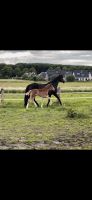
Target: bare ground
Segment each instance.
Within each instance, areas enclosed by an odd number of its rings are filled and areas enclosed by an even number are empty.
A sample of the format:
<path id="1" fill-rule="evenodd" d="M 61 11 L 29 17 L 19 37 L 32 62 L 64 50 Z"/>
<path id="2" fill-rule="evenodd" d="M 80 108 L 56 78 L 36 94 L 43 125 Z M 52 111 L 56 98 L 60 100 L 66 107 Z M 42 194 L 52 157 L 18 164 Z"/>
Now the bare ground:
<path id="1" fill-rule="evenodd" d="M 62 135 L 58 138 L 55 138 L 55 140 L 39 142 L 33 142 L 29 144 L 25 141 L 22 142 L 21 139 L 19 142 L 15 143 L 11 143 L 4 139 L 1 139 L 0 142 L 0 149 L 5 150 L 12 149 L 10 150 L 17 149 L 39 149 L 37 150 L 46 149 L 58 149 L 56 150 L 62 149 L 60 150 L 67 149 L 65 150 L 72 149 L 92 149 L 92 137 L 91 132 L 89 136 L 87 133 L 85 133 L 81 132 L 81 133 L 76 134 L 68 137 L 66 135 Z"/>

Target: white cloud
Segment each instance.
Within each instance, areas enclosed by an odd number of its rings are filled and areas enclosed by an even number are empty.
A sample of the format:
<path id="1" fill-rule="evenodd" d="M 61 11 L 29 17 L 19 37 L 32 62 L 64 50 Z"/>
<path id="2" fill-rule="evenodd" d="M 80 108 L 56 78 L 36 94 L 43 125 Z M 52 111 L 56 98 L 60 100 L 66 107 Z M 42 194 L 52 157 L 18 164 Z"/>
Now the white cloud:
<path id="1" fill-rule="evenodd" d="M 0 50 L 0 63 L 12 64 L 21 63 L 19 62 L 28 63 L 44 63 L 61 64 L 65 64 L 70 65 L 68 64 L 77 65 L 92 65 L 92 51 L 77 51 L 71 50 L 73 51 L 59 50 L 61 51 L 54 50 L 56 51 L 48 50 L 50 51 L 42 50 L 36 51 L 26 50 L 10 51 L 6 51 L 2 50 L 1 52 Z"/>

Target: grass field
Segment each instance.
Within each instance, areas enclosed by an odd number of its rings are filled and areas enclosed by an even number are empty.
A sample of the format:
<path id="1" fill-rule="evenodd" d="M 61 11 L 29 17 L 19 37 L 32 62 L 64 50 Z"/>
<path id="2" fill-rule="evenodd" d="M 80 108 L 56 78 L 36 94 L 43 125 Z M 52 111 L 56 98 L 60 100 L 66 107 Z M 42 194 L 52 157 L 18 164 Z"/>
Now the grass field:
<path id="1" fill-rule="evenodd" d="M 48 109 L 45 105 L 47 100 L 44 100 L 44 108 L 35 108 L 33 104 L 30 103 L 29 109 L 25 110 L 23 107 L 23 100 L 24 94 L 20 93 L 14 93 L 16 94 L 8 93 L 5 94 L 5 100 L 3 105 L 0 104 L 0 148 L 3 149 L 92 149 L 92 92 L 80 93 L 81 92 L 66 93 L 62 93 L 61 97 L 63 104 L 63 106 L 58 105 L 57 101 L 53 96 L 52 103 Z M 77 87 L 81 84 L 81 87 L 88 87 L 92 88 L 92 82 L 88 82 L 86 83 L 68 83 L 62 84 L 62 87 Z M 5 86 L 7 87 L 11 85 L 7 80 L 8 84 L 4 82 Z M 41 104 L 41 98 L 38 97 L 37 99 Z M 23 87 L 27 85 L 28 82 L 24 82 Z M 16 82 L 15 84 L 13 87 L 16 87 Z M 18 87 L 20 84 L 18 81 Z M 2 81 L 1 80 L 0 87 Z"/>
<path id="2" fill-rule="evenodd" d="M 62 89 L 62 92 L 69 92 L 76 91 L 74 92 L 79 91 L 81 92 L 82 90 L 83 92 L 88 91 L 92 92 L 92 82 L 69 82 L 71 83 L 67 82 L 65 84 L 61 83 L 59 83 L 59 85 Z M 22 80 L 6 79 L 0 79 L 0 88 L 2 88 L 3 86 L 4 89 L 9 91 L 14 90 L 20 90 L 24 91 L 27 85 L 33 82 L 31 81 L 26 80 Z M 46 82 L 42 82 L 40 83 L 44 83 Z"/>

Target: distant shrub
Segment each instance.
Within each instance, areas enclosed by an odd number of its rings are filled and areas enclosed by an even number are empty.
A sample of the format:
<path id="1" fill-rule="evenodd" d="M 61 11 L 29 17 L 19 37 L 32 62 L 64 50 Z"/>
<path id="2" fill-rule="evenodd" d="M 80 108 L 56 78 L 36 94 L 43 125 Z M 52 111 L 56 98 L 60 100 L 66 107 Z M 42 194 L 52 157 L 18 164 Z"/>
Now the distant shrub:
<path id="1" fill-rule="evenodd" d="M 75 77 L 73 75 L 70 75 L 66 76 L 66 81 L 69 82 L 74 82 L 75 81 Z"/>

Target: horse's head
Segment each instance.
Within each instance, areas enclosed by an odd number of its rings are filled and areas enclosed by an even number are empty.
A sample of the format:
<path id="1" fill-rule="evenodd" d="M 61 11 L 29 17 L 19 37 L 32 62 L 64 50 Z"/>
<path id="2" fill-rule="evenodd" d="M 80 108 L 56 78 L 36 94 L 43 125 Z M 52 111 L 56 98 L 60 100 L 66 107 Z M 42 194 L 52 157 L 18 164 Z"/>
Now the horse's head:
<path id="1" fill-rule="evenodd" d="M 59 81 L 65 83 L 65 81 L 63 77 L 63 75 L 59 75 L 58 78 Z"/>

